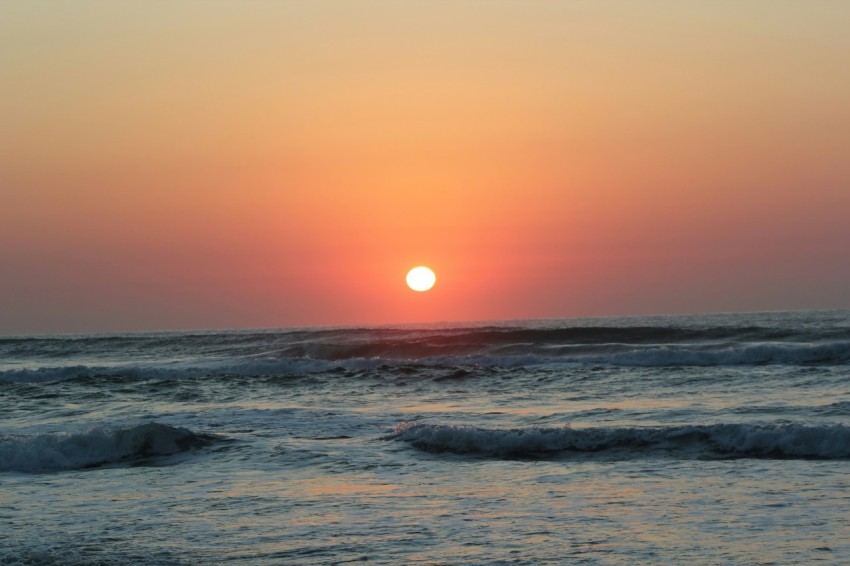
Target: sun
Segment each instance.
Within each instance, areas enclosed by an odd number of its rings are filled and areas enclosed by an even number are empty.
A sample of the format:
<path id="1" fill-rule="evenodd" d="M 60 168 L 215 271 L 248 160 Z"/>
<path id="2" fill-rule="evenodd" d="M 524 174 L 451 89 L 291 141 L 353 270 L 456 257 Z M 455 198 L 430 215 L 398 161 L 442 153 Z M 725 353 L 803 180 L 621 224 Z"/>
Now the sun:
<path id="1" fill-rule="evenodd" d="M 434 285 L 436 281 L 435 273 L 429 268 L 424 266 L 413 267 L 407 274 L 406 279 L 407 284 L 412 290 L 422 292 L 430 290 Z"/>

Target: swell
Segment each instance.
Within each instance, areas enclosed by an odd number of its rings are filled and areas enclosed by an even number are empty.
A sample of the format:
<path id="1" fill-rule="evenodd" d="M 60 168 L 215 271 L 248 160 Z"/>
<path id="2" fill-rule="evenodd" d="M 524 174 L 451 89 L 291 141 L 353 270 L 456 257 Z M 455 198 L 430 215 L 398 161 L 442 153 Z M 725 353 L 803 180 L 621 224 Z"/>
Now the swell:
<path id="1" fill-rule="evenodd" d="M 850 428 L 843 425 L 808 426 L 796 424 L 759 425 L 745 424 L 726 424 L 659 427 L 607 428 L 573 429 L 569 427 L 553 428 L 491 429 L 462 426 L 410 423 L 402 423 L 386 438 L 405 442 L 418 449 L 438 453 L 469 454 L 494 457 L 551 457 L 559 455 L 600 453 L 628 457 L 644 454 L 664 454 L 676 457 L 702 457 L 707 456 L 815 459 L 850 459 Z"/>
<path id="2" fill-rule="evenodd" d="M 111 354 L 118 352 L 153 352 L 157 358 L 167 353 L 202 355 L 244 356 L 274 354 L 280 357 L 309 357 L 332 360 L 374 356 L 391 357 L 424 357 L 440 355 L 458 355 L 516 345 L 553 346 L 623 344 L 635 345 L 708 343 L 797 342 L 850 341 L 850 329 L 842 326 L 812 329 L 789 324 L 781 326 L 737 325 L 690 326 L 671 323 L 662 325 L 641 325 L 634 322 L 626 325 L 569 326 L 567 321 L 556 322 L 551 326 L 466 326 L 439 328 L 347 328 L 306 330 L 228 331 L 145 333 L 122 335 L 89 335 L 22 337 L 0 337 L 0 357 L 72 357 L 76 355 Z"/>
<path id="3" fill-rule="evenodd" d="M 619 350 L 668 347 L 673 348 L 701 347 L 722 348 L 732 345 L 767 344 L 788 345 L 825 344 L 843 344 L 850 352 L 850 331 L 845 329 L 821 330 L 815 333 L 789 329 L 752 326 L 693 328 L 670 326 L 596 326 L 591 327 L 535 328 L 509 327 L 490 327 L 434 329 L 348 329 L 292 333 L 270 340 L 270 336 L 264 336 L 262 353 L 280 357 L 320 359 L 332 361 L 360 358 L 419 359 L 448 356 L 493 355 L 529 355 L 556 356 L 602 352 L 610 349 Z"/>
<path id="4" fill-rule="evenodd" d="M 144 425 L 122 428 L 95 428 L 79 433 L 50 433 L 31 435 L 10 435 L 0 436 L 0 471 L 37 472 L 47 472 L 63 470 L 91 468 L 113 463 L 133 461 L 143 458 L 167 456 L 196 449 L 209 444 L 217 438 L 210 435 L 198 434 L 184 428 L 177 428 L 153 422 Z"/>
<path id="5" fill-rule="evenodd" d="M 512 322 L 501 324 L 393 328 L 389 327 L 245 331 L 168 332 L 114 335 L 19 337 L 0 338 L 0 381 L 38 382 L 98 376 L 146 379 L 177 379 L 185 377 L 313 374 L 337 369 L 354 370 L 404 366 L 467 368 L 472 366 L 506 368 L 545 365 L 589 367 L 602 366 L 631 367 L 721 366 L 778 364 L 793 365 L 850 364 L 850 316 L 842 311 L 825 312 L 613 319 Z"/>
<path id="6" fill-rule="evenodd" d="M 164 364 L 158 363 L 110 366 L 106 365 L 82 365 L 53 367 L 49 366 L 31 369 L 13 369 L 0 372 L 0 382 L 35 383 L 97 378 L 113 379 L 121 381 L 146 380 L 174 380 L 213 377 L 294 376 L 338 371 L 340 367 L 346 369 L 356 369 L 381 366 L 383 362 L 365 360 L 344 364 L 308 359 L 262 360 L 247 358 L 246 359 L 202 360 L 179 364 Z"/>
<path id="7" fill-rule="evenodd" d="M 780 344 L 776 343 L 720 345 L 654 345 L 642 347 L 626 344 L 610 344 L 593 348 L 566 346 L 555 348 L 536 345 L 502 349 L 494 352 L 459 355 L 406 356 L 399 350 L 390 352 L 385 348 L 369 348 L 348 353 L 351 357 L 341 357 L 337 353 L 324 358 L 311 356 L 281 357 L 275 356 L 196 359 L 182 362 L 162 362 L 107 364 L 84 364 L 0 370 L 0 382 L 40 382 L 66 380 L 84 377 L 103 377 L 133 379 L 174 379 L 221 376 L 282 376 L 305 375 L 345 370 L 358 371 L 362 370 L 418 367 L 427 368 L 513 368 L 538 366 L 591 367 L 660 367 L 770 365 L 834 365 L 850 363 L 850 341 L 814 344 Z M 318 357 L 323 352 L 313 351 Z"/>

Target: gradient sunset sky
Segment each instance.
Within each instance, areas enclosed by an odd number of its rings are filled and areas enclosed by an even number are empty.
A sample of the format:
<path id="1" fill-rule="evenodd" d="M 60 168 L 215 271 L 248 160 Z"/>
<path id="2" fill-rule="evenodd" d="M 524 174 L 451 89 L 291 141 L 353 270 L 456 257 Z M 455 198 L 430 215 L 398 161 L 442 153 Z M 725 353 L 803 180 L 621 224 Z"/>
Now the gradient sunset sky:
<path id="1" fill-rule="evenodd" d="M 767 1 L 312 1 L 52 2 L 7 0 L 0 4 L 0 334 L 318 325 L 850 307 L 850 1 Z M 406 270 L 422 263 L 436 270 L 434 290 L 416 294 L 403 283 Z"/>

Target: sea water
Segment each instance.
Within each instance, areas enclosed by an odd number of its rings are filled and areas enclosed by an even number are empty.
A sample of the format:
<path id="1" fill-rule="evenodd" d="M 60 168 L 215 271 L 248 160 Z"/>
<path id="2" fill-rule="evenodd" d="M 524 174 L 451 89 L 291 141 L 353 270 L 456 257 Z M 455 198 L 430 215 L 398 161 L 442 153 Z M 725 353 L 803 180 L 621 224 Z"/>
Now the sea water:
<path id="1" fill-rule="evenodd" d="M 850 311 L 821 311 L 811 312 L 493 322 L 390 327 L 214 331 L 13 337 L 0 338 L 0 564 L 335 564 L 353 562 L 384 564 L 647 564 L 670 563 L 789 564 L 850 563 Z"/>

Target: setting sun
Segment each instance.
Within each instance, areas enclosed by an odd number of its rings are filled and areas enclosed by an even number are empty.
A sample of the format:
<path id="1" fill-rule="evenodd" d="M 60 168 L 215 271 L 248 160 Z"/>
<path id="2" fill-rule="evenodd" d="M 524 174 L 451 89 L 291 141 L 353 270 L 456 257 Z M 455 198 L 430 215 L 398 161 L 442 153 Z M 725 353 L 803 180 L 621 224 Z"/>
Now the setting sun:
<path id="1" fill-rule="evenodd" d="M 412 290 L 422 292 L 430 290 L 434 286 L 436 279 L 435 273 L 430 268 L 423 266 L 419 266 L 412 269 L 407 273 L 406 280 L 407 284 Z"/>
<path id="2" fill-rule="evenodd" d="M 228 1 L 0 0 L 0 525 L 0 564 L 77 562 L 440 563 L 571 562 L 734 564 L 831 562 L 850 565 L 850 386 L 850 206 L 850 0 L 673 1 L 669 0 Z"/>

